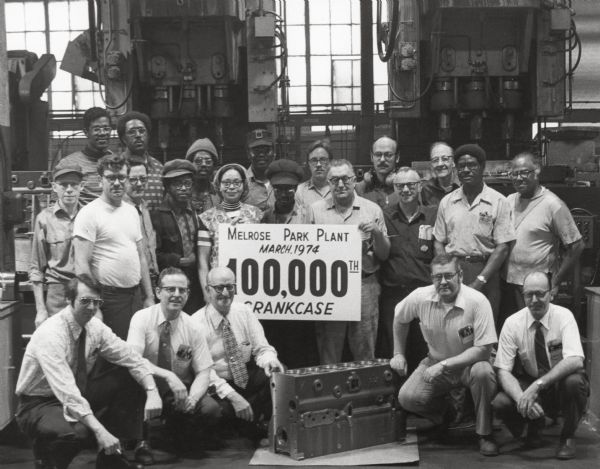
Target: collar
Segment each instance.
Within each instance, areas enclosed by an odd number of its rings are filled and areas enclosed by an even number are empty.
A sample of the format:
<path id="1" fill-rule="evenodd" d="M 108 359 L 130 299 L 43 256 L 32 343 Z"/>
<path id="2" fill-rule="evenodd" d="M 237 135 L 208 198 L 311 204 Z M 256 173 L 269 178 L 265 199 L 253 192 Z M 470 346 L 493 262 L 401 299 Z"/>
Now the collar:
<path id="1" fill-rule="evenodd" d="M 545 328 L 547 330 L 549 330 L 549 322 L 550 310 L 553 304 L 549 304 L 549 306 L 548 310 L 544 315 L 539 321 Z M 528 307 L 527 310 L 527 330 L 531 329 L 535 321 L 539 320 L 535 319 L 529 309 Z"/>
<path id="2" fill-rule="evenodd" d="M 448 312 L 455 308 L 459 308 L 464 311 L 466 306 L 466 301 L 464 291 L 466 285 L 461 285 L 458 293 L 454 303 L 454 307 L 447 311 Z M 437 303 L 442 306 L 446 304 L 441 301 L 441 300 L 434 286 L 432 284 L 432 291 L 430 296 L 428 299 L 429 301 Z"/>
<path id="3" fill-rule="evenodd" d="M 523 199 L 519 193 L 516 193 L 519 201 L 526 200 L 532 201 L 536 199 L 540 198 L 546 195 L 547 193 L 547 189 L 543 186 L 540 185 L 538 188 L 538 192 L 532 197 L 529 199 Z"/>
<path id="4" fill-rule="evenodd" d="M 174 328 L 178 322 L 179 319 L 181 315 L 181 311 L 180 313 L 175 319 L 169 320 L 166 317 L 163 311 L 160 302 L 153 306 L 156 306 L 158 310 L 158 327 L 166 322 L 170 323 L 172 328 Z"/>
<path id="5" fill-rule="evenodd" d="M 73 305 L 69 304 L 64 308 L 65 313 L 64 317 L 71 336 L 74 341 L 78 340 L 83 329 L 75 319 L 72 306 Z"/>
<path id="6" fill-rule="evenodd" d="M 490 188 L 484 183 L 481 191 L 476 197 L 473 202 L 470 206 L 472 207 L 478 204 L 479 202 L 483 202 L 487 204 L 492 205 L 490 197 Z M 451 202 L 455 203 L 462 200 L 468 205 L 469 205 L 465 194 L 462 186 L 450 193 L 449 197 L 451 197 Z"/>
<path id="7" fill-rule="evenodd" d="M 137 204 L 131 199 L 127 193 L 125 193 L 122 200 L 132 205 L 137 208 L 141 209 L 146 208 L 147 205 L 145 200 L 143 199 L 142 198 L 139 204 Z"/>
<path id="8" fill-rule="evenodd" d="M 452 181 L 451 184 L 451 190 L 448 192 L 446 192 L 445 188 L 441 185 L 439 180 L 437 177 L 433 177 L 429 180 L 431 181 L 430 183 L 442 192 L 449 193 L 455 190 L 460 187 L 456 182 Z"/>
<path id="9" fill-rule="evenodd" d="M 398 219 L 407 223 L 411 223 L 424 217 L 425 215 L 421 204 L 418 205 L 417 210 L 414 217 L 409 221 L 397 202 L 394 207 L 393 211 L 391 211 L 391 217 L 394 219 Z"/>
<path id="10" fill-rule="evenodd" d="M 58 200 L 57 200 L 52 209 L 54 215 L 57 216 L 59 215 L 59 212 L 65 216 L 70 219 L 74 219 L 78 212 L 79 208 L 79 203 L 76 207 L 76 209 L 74 215 L 72 216 L 64 209 Z"/>
<path id="11" fill-rule="evenodd" d="M 314 190 L 320 193 L 320 191 L 325 190 L 326 190 L 326 194 L 327 193 L 331 192 L 331 189 L 328 183 L 327 183 L 320 189 L 315 186 L 312 180 L 312 178 L 311 178 L 306 181 L 307 186 L 307 190 L 308 189 Z"/>
<path id="12" fill-rule="evenodd" d="M 352 210 L 356 210 L 360 209 L 360 205 L 359 198 L 360 198 L 356 192 L 354 192 L 354 198 L 352 204 Z M 328 200 L 326 200 L 326 206 L 327 210 L 331 210 L 336 208 L 334 199 L 332 198 Z"/>
<path id="13" fill-rule="evenodd" d="M 208 321 L 213 328 L 213 329 L 217 330 L 220 326 L 224 318 L 223 315 L 216 310 L 212 304 L 208 304 L 205 310 L 205 313 Z M 230 311 L 231 313 L 231 308 Z"/>

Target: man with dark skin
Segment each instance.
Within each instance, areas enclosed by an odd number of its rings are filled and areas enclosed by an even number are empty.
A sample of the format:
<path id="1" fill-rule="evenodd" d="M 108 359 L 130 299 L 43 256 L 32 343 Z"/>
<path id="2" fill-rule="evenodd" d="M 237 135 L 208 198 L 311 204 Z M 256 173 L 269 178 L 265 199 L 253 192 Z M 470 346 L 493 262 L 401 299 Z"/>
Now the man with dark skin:
<path id="1" fill-rule="evenodd" d="M 163 269 L 167 267 L 180 267 L 190 280 L 192 288 L 184 310 L 190 315 L 203 305 L 203 295 L 199 287 L 198 272 L 198 262 L 208 261 L 203 257 L 197 255 L 197 244 L 198 230 L 203 226 L 191 205 L 192 186 L 195 167 L 191 162 L 181 159 L 175 159 L 166 163 L 163 169 L 163 181 L 166 193 L 163 203 L 158 209 L 151 213 L 152 222 L 156 232 L 157 242 L 157 258 L 159 269 Z"/>
<path id="2" fill-rule="evenodd" d="M 216 147 L 208 138 L 203 138 L 195 141 L 188 149 L 186 153 L 186 159 L 194 164 L 196 171 L 193 184 L 191 201 L 192 207 L 200 213 L 218 205 L 219 201 L 217 194 L 212 182 L 214 171 L 219 162 L 219 158 Z"/>
<path id="3" fill-rule="evenodd" d="M 275 202 L 273 190 L 265 173 L 270 163 L 273 161 L 275 154 L 272 133 L 264 129 L 256 129 L 248 133 L 247 140 L 247 150 L 248 158 L 251 164 L 247 171 L 249 191 L 247 197 L 242 202 L 255 206 L 264 212 L 269 208 L 273 207 Z"/>
<path id="4" fill-rule="evenodd" d="M 496 319 L 498 315 L 499 301 L 499 270 L 509 252 L 510 244 L 515 238 L 511 210 L 505 197 L 485 184 L 483 178 L 486 156 L 482 148 L 474 144 L 466 144 L 456 149 L 454 160 L 462 186 L 444 197 L 440 203 L 433 234 L 435 239 L 435 251 L 437 255 L 446 253 L 458 258 L 463 264 L 464 283 L 484 293 L 490 302 Z"/>

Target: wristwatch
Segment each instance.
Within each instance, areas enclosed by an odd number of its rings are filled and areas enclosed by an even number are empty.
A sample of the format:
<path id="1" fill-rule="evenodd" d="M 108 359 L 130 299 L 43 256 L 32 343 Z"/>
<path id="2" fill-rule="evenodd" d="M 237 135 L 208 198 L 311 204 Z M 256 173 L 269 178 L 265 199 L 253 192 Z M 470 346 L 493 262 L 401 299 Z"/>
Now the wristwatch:
<path id="1" fill-rule="evenodd" d="M 537 386 L 541 389 L 543 389 L 545 384 L 543 380 L 542 379 L 538 379 L 536 382 Z"/>
<path id="2" fill-rule="evenodd" d="M 482 275 L 478 275 L 476 278 L 482 283 L 485 284 L 487 283 L 487 281 L 486 277 Z"/>

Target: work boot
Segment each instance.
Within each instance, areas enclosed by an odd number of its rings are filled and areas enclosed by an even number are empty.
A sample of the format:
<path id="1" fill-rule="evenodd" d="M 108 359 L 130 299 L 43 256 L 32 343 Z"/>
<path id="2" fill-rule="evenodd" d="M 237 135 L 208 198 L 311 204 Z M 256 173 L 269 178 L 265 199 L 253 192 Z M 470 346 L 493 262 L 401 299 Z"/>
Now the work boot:
<path id="1" fill-rule="evenodd" d="M 480 435 L 479 440 L 479 445 L 480 453 L 485 456 L 497 456 L 499 453 L 498 446 L 494 439 L 492 435 Z"/>
<path id="2" fill-rule="evenodd" d="M 123 454 L 119 453 L 111 455 L 107 455 L 104 451 L 99 451 L 96 461 L 96 469 L 143 469 L 144 466 L 141 464 L 133 462 L 129 462 Z"/>
<path id="3" fill-rule="evenodd" d="M 556 452 L 556 458 L 562 460 L 573 459 L 576 454 L 576 450 L 575 441 L 573 438 L 561 439 L 558 448 Z"/>

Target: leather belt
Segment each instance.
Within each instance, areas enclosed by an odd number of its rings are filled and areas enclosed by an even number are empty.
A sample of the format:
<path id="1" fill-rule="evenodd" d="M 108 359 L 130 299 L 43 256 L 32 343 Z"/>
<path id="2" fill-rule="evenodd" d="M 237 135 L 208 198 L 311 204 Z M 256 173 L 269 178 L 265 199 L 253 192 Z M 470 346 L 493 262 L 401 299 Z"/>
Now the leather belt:
<path id="1" fill-rule="evenodd" d="M 482 263 L 487 262 L 488 256 L 478 255 L 468 255 L 464 256 L 456 256 L 461 260 L 470 263 Z"/>
<path id="2" fill-rule="evenodd" d="M 136 291 L 140 286 L 139 284 L 131 287 L 124 287 L 110 286 L 102 284 L 101 285 L 101 290 L 104 291 L 110 292 L 125 293 L 132 293 Z"/>

